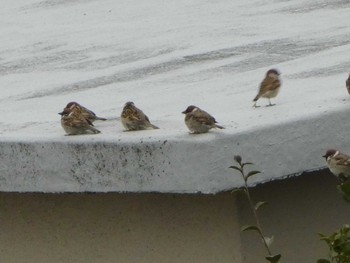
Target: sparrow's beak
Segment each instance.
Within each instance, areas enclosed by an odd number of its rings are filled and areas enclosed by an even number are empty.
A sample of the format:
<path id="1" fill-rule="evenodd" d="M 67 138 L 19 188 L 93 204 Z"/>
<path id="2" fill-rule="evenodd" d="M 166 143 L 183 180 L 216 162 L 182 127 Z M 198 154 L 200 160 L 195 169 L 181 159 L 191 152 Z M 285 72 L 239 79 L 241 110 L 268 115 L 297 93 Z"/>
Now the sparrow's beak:
<path id="1" fill-rule="evenodd" d="M 186 114 L 188 112 L 184 111 L 183 110 L 182 114 Z"/>
<path id="2" fill-rule="evenodd" d="M 61 113 L 57 113 L 62 116 L 63 114 L 63 112 L 59 112 Z"/>
<path id="3" fill-rule="evenodd" d="M 327 155 L 323 155 L 322 158 L 323 156 L 326 160 L 327 159 Z"/>

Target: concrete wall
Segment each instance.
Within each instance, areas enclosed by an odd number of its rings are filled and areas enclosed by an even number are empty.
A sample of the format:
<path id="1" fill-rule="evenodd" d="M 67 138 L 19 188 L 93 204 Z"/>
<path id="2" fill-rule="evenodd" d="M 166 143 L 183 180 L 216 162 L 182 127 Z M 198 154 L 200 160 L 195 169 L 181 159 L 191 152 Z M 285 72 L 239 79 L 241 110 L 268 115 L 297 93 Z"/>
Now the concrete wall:
<path id="1" fill-rule="evenodd" d="M 33 263 L 90 262 L 99 263 L 116 262 L 120 263 L 189 262 L 251 263 L 264 262 L 261 244 L 254 233 L 239 233 L 240 226 L 251 222 L 251 216 L 244 198 L 227 193 L 216 195 L 131 194 L 34 194 L 0 193 L 0 262 Z M 318 239 L 317 232 L 329 233 L 345 223 L 349 223 L 350 215 L 350 204 L 346 204 L 335 191 L 335 179 L 326 172 L 309 174 L 290 179 L 268 183 L 252 189 L 253 197 L 257 200 L 268 200 L 270 205 L 261 209 L 262 224 L 267 234 L 274 234 L 276 241 L 272 250 L 283 254 L 283 263 L 313 262 L 326 253 L 326 247 Z"/>
<path id="2" fill-rule="evenodd" d="M 241 262 L 239 234 L 235 206 L 232 196 L 224 195 L 211 196 L 144 194 L 28 194 L 3 193 L 0 196 L 0 262 L 47 263 L 90 263 L 108 263 L 112 262 L 125 263 L 144 263 L 167 262 L 171 263 L 198 262 L 204 263 L 221 262 Z"/>

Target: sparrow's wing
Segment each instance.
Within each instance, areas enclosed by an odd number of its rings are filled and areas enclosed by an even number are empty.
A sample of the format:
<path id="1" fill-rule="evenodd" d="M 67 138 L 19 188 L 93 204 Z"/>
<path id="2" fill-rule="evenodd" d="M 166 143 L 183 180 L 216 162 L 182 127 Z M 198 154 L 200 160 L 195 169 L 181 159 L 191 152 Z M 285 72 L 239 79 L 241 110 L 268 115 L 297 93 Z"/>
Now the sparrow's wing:
<path id="1" fill-rule="evenodd" d="M 191 113 L 197 121 L 203 124 L 208 125 L 212 125 L 216 123 L 216 122 L 215 118 L 208 113 L 202 110 L 197 110 Z"/>
<path id="2" fill-rule="evenodd" d="M 88 114 L 94 116 L 96 116 L 96 114 L 92 111 L 88 109 L 85 107 L 81 106 L 83 113 L 84 111 Z"/>
<path id="3" fill-rule="evenodd" d="M 73 127 L 79 128 L 88 127 L 89 125 L 94 126 L 92 125 L 91 125 L 87 119 L 83 118 L 71 118 L 70 122 L 69 123 L 70 126 Z"/>
<path id="4" fill-rule="evenodd" d="M 71 121 L 72 126 L 75 127 L 92 126 L 94 126 L 90 120 L 84 117 L 83 112 L 83 108 L 76 106 L 78 107 L 73 108 L 72 112 L 69 114 Z"/>
<path id="5" fill-rule="evenodd" d="M 124 117 L 136 125 L 141 125 L 150 124 L 148 117 L 139 109 L 137 107 L 133 107 L 133 108 L 126 109 L 125 112 Z"/>
<path id="6" fill-rule="evenodd" d="M 139 120 L 143 121 L 150 122 L 148 116 L 143 113 L 143 111 L 137 108 L 136 109 Z"/>
<path id="7" fill-rule="evenodd" d="M 95 126 L 94 125 L 90 120 L 85 118 L 86 122 L 91 126 Z"/>
<path id="8" fill-rule="evenodd" d="M 336 164 L 339 165 L 350 167 L 350 157 L 344 154 L 340 153 L 337 156 L 333 157 L 335 161 Z"/>
<path id="9" fill-rule="evenodd" d="M 262 82 L 260 86 L 260 89 L 259 94 L 261 95 L 279 88 L 280 84 L 280 82 L 279 80 L 268 76 Z"/>
<path id="10" fill-rule="evenodd" d="M 129 108 L 125 108 L 122 113 L 122 117 L 123 117 L 129 120 L 130 121 L 139 121 L 140 119 L 140 117 L 138 113 L 135 109 Z"/>

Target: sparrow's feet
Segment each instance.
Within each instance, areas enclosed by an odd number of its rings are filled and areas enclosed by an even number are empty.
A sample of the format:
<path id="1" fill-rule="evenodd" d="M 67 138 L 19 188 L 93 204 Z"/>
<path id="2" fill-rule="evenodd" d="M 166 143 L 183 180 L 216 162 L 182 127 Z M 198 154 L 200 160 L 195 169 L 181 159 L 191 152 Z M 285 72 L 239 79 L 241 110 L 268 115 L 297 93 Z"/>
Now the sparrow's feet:
<path id="1" fill-rule="evenodd" d="M 197 135 L 202 133 L 198 132 L 190 131 L 189 134 L 192 135 Z"/>
<path id="2" fill-rule="evenodd" d="M 266 106 L 266 107 L 275 106 L 277 104 L 269 104 L 267 105 Z"/>

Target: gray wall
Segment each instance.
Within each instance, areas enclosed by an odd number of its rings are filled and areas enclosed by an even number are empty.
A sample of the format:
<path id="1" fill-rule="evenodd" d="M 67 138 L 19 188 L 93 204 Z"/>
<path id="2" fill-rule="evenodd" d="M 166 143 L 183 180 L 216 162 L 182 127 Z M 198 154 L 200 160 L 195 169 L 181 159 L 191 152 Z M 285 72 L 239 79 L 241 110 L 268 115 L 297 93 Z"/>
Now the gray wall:
<path id="1" fill-rule="evenodd" d="M 120 263 L 189 262 L 211 263 L 215 262 L 226 263 L 249 263 L 264 262 L 262 246 L 255 233 L 240 233 L 239 229 L 241 225 L 252 223 L 252 218 L 243 196 L 237 196 L 227 193 L 216 195 L 131 194 L 34 194 L 0 193 L 0 262 L 33 263 L 62 263 L 86 263 L 90 262 L 99 263 L 116 262 Z M 262 225 L 268 235 L 275 234 L 275 242 L 272 250 L 283 254 L 283 263 L 313 262 L 326 253 L 326 246 L 318 240 L 317 232 L 330 233 L 345 223 L 349 223 L 350 213 L 350 205 L 343 201 L 335 189 L 336 180 L 326 172 L 301 175 L 300 177 L 267 183 L 252 189 L 253 199 L 269 201 L 269 205 L 261 209 Z"/>
<path id="2" fill-rule="evenodd" d="M 120 263 L 191 262 L 240 262 L 240 240 L 237 222 L 237 213 L 232 196 L 225 195 L 209 196 L 189 195 L 127 194 L 22 194 L 0 193 L 0 262 L 47 263 L 87 263 L 91 262 L 96 263 L 116 262 Z"/>

